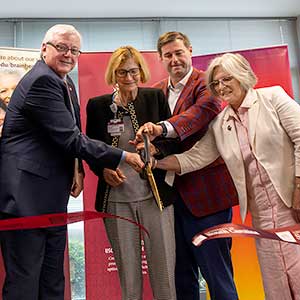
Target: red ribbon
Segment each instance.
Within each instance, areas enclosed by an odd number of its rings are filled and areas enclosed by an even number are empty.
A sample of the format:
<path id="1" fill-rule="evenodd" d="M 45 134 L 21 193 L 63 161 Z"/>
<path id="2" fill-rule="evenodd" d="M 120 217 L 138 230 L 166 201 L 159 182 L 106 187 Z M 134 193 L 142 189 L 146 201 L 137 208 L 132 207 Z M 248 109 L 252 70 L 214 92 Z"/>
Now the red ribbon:
<path id="1" fill-rule="evenodd" d="M 0 221 L 0 231 L 9 230 L 32 229 L 52 227 L 57 226 L 61 226 L 82 221 L 84 221 L 101 218 L 116 218 L 124 220 L 129 222 L 139 227 L 149 236 L 149 234 L 145 227 L 138 223 L 132 220 L 122 217 L 106 213 L 90 211 L 83 211 L 81 212 L 65 213 L 47 214 L 35 216 L 22 217 L 16 218 L 5 219 Z"/>
<path id="2" fill-rule="evenodd" d="M 289 243 L 300 244 L 300 223 L 289 227 L 285 227 L 269 230 L 261 230 L 239 224 L 227 223 L 212 227 L 203 231 L 199 233 L 194 236 L 192 241 L 195 246 L 200 246 L 204 242 L 212 239 L 219 238 L 233 237 L 236 236 L 243 237 L 264 238 L 276 240 Z"/>

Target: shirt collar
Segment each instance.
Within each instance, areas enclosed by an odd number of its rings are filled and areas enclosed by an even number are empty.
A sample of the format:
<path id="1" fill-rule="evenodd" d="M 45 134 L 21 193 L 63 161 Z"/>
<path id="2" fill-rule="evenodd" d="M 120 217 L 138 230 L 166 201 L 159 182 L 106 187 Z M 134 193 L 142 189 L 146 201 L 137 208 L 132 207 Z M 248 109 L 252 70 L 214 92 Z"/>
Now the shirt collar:
<path id="1" fill-rule="evenodd" d="M 245 97 L 242 103 L 239 108 L 239 109 L 243 109 L 248 110 L 253 104 L 255 100 L 254 93 L 255 93 L 254 89 L 250 88 L 247 92 Z M 236 118 L 236 113 L 233 108 L 229 105 L 228 106 L 227 111 L 227 115 L 226 120 L 227 120 L 233 117 L 234 118 Z"/>
<path id="2" fill-rule="evenodd" d="M 168 81 L 168 89 L 172 89 L 177 88 L 184 87 L 189 79 L 193 71 L 193 68 L 191 67 L 188 73 L 174 86 L 173 86 L 171 82 L 171 78 L 169 76 Z"/>

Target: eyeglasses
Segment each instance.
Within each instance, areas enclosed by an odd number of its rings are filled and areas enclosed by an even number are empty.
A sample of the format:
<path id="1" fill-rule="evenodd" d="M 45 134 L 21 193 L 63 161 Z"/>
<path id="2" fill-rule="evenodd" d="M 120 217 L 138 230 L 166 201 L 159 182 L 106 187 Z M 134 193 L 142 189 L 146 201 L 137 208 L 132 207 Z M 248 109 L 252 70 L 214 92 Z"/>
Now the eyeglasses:
<path id="1" fill-rule="evenodd" d="M 63 44 L 56 44 L 56 45 L 50 42 L 47 42 L 46 44 L 51 46 L 55 48 L 59 53 L 62 53 L 67 54 L 70 49 L 72 55 L 78 56 L 82 53 L 81 52 L 78 48 L 74 47 L 69 48 L 67 45 Z"/>
<path id="2" fill-rule="evenodd" d="M 228 86 L 233 79 L 235 77 L 231 76 L 226 76 L 228 77 L 220 78 L 222 79 L 212 81 L 209 85 L 211 88 L 215 90 L 216 90 L 219 86 L 221 82 L 223 86 Z"/>
<path id="3" fill-rule="evenodd" d="M 140 69 L 138 68 L 133 68 L 128 70 L 122 69 L 117 69 L 115 72 L 115 73 L 118 77 L 122 78 L 126 77 L 128 73 L 133 77 L 139 75 L 140 73 Z"/>

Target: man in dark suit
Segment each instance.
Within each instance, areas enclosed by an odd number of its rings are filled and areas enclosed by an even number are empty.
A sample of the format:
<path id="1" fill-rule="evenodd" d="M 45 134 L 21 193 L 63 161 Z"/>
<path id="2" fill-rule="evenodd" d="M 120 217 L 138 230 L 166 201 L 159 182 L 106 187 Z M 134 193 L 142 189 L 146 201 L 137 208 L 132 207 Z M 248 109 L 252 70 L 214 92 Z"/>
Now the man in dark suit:
<path id="1" fill-rule="evenodd" d="M 80 51 L 81 37 L 77 30 L 71 25 L 55 25 L 47 31 L 41 46 L 41 58 L 19 83 L 14 92 L 8 107 L 3 129 L 0 147 L 0 210 L 2 219 L 14 217 L 66 212 L 69 195 L 78 196 L 83 186 L 83 171 L 80 159 L 84 160 L 95 167 L 116 169 L 122 158 L 138 171 L 144 166 L 138 155 L 133 153 L 123 152 L 119 149 L 111 147 L 102 142 L 90 139 L 81 133 L 79 128 L 80 124 L 79 109 L 75 89 L 71 79 L 66 76 L 76 65 Z M 64 285 L 63 262 L 66 239 L 66 226 L 43 229 L 7 231 L 2 233 L 2 240 L 1 247 L 5 265 L 6 275 L 3 291 L 3 300 L 64 300 Z"/>
<path id="2" fill-rule="evenodd" d="M 176 259 L 176 284 L 177 300 L 199 300 L 199 268 L 208 285 L 212 300 L 237 300 L 238 298 L 233 278 L 233 271 L 230 252 L 231 246 L 231 239 L 218 239 L 210 241 L 198 248 L 192 244 L 192 237 L 197 233 L 205 229 L 219 224 L 231 222 L 232 216 L 232 206 L 238 203 L 237 193 L 229 173 L 223 161 L 219 159 L 204 169 L 181 176 L 175 176 L 175 185 L 180 195 L 174 205 L 175 217 Z M 187 36 L 179 32 L 168 32 L 159 37 L 157 46 L 161 61 L 169 74 L 169 78 L 164 79 L 155 86 L 162 89 L 167 96 L 173 116 L 166 121 L 158 125 L 147 123 L 139 129 L 138 136 L 144 130 L 148 131 L 153 137 L 161 135 L 170 138 L 177 138 L 180 142 L 180 153 L 190 149 L 205 133 L 211 120 L 221 111 L 221 102 L 210 96 L 206 88 L 204 73 L 192 67 L 192 47 Z M 173 149 L 169 142 L 156 146 L 159 150 L 161 156 L 169 155 Z M 170 176 L 165 180 L 171 181 Z"/>

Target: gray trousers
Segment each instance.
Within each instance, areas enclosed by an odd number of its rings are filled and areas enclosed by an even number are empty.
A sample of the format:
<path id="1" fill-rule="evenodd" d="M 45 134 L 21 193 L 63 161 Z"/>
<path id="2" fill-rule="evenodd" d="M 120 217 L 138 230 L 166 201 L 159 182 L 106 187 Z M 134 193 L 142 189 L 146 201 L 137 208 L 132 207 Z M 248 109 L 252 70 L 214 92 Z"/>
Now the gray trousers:
<path id="1" fill-rule="evenodd" d="M 153 198 L 144 201 L 124 203 L 108 202 L 107 212 L 113 214 L 131 219 L 143 225 L 149 231 L 149 237 L 144 233 L 135 225 L 120 219 L 105 219 L 105 225 L 108 237 L 112 247 L 119 275 L 122 292 L 122 300 L 143 300 L 143 286 L 141 240 L 143 239 L 146 252 L 149 275 L 154 300 L 176 300 L 175 281 L 174 277 L 175 265 L 175 245 L 174 222 L 174 213 L 172 204 L 160 212 Z"/>

